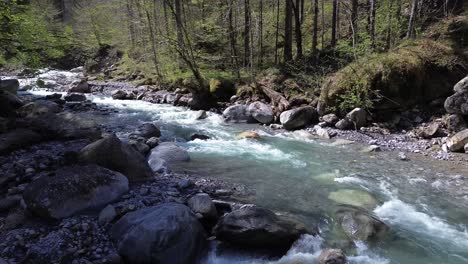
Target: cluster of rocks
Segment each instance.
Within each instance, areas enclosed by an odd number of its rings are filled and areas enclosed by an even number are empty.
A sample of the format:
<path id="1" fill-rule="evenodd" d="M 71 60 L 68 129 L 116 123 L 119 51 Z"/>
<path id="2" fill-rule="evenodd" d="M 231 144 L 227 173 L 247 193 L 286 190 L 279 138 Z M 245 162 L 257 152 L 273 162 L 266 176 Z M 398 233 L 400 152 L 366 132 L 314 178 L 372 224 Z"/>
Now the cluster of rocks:
<path id="1" fill-rule="evenodd" d="M 447 151 L 457 152 L 462 151 L 468 154 L 468 132 L 467 125 L 465 121 L 468 115 L 468 77 L 466 77 L 463 79 L 454 86 L 454 90 L 455 94 L 447 98 L 444 104 L 445 109 L 450 115 L 448 118 L 448 122 L 452 131 L 459 133 L 457 133 L 447 139 L 446 143 L 443 146 L 444 150 Z"/>

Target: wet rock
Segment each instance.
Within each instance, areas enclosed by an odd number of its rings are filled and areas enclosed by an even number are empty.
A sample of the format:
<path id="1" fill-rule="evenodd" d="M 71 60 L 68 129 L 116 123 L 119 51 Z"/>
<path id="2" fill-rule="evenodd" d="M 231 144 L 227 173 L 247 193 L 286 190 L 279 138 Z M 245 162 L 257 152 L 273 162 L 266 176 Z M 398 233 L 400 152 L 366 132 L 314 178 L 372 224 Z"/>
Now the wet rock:
<path id="1" fill-rule="evenodd" d="M 163 142 L 153 149 L 151 151 L 149 158 L 149 163 L 150 163 L 155 159 L 160 159 L 164 160 L 170 164 L 176 162 L 185 162 L 190 161 L 190 157 L 187 151 L 176 144 L 172 142 Z"/>
<path id="2" fill-rule="evenodd" d="M 7 117 L 11 117 L 15 116 L 15 110 L 22 106 L 24 104 L 22 100 L 16 95 L 7 91 L 4 91 L 0 90 L 0 116 Z"/>
<path id="3" fill-rule="evenodd" d="M 152 137 L 148 139 L 148 140 L 144 143 L 150 147 L 150 149 L 151 149 L 155 147 L 160 144 L 160 139 L 156 137 Z"/>
<path id="4" fill-rule="evenodd" d="M 361 151 L 363 153 L 368 153 L 381 151 L 381 148 L 379 146 L 375 145 L 369 145 L 369 146 L 362 148 Z"/>
<path id="5" fill-rule="evenodd" d="M 322 119 L 328 126 L 334 126 L 339 120 L 339 118 L 334 114 L 329 114 L 322 116 L 321 120 Z"/>
<path id="6" fill-rule="evenodd" d="M 314 108 L 309 106 L 304 106 L 306 107 L 301 107 L 294 109 L 282 112 L 280 116 L 280 121 L 283 126 L 286 130 L 294 130 L 299 129 L 314 123 L 318 122 L 318 116 L 317 112 Z"/>
<path id="7" fill-rule="evenodd" d="M 327 130 L 323 128 L 319 127 L 316 130 L 316 132 L 317 136 L 323 139 L 330 139 L 331 137 Z"/>
<path id="8" fill-rule="evenodd" d="M 124 175 L 95 165 L 87 165 L 85 166 L 79 166 L 65 167 L 61 168 L 55 172 L 55 177 L 44 176 L 28 185 L 23 195 L 24 200 L 29 210 L 42 217 L 58 219 L 69 217 L 84 210 L 102 207 L 118 198 L 128 191 L 128 180 Z"/>
<path id="9" fill-rule="evenodd" d="M 345 264 L 347 263 L 347 259 L 345 254 L 344 253 L 341 249 L 324 249 L 319 256 L 318 260 L 318 264 Z"/>
<path id="10" fill-rule="evenodd" d="M 12 94 L 16 95 L 19 88 L 19 81 L 16 79 L 0 79 L 0 91 L 6 91 Z"/>
<path id="11" fill-rule="evenodd" d="M 365 241 L 371 239 L 378 239 L 383 237 L 390 229 L 387 225 L 369 213 L 363 210 L 357 208 L 349 207 L 343 207 L 337 211 L 338 222 L 345 233 L 350 239 L 357 240 L 361 240 Z"/>
<path id="12" fill-rule="evenodd" d="M 450 131 L 457 132 L 467 128 L 468 127 L 465 121 L 463 116 L 459 114 L 453 114 L 449 116 L 448 117 L 446 121 L 447 125 L 447 127 Z"/>
<path id="13" fill-rule="evenodd" d="M 229 107 L 224 110 L 222 115 L 226 122 L 234 122 L 238 123 L 243 122 L 251 122 L 252 118 L 249 114 L 247 110 L 247 106 L 238 104 L 239 105 L 234 105 Z"/>
<path id="14" fill-rule="evenodd" d="M 64 96 L 65 101 L 70 102 L 79 102 L 86 101 L 86 96 L 82 94 L 78 93 L 70 93 Z"/>
<path id="15" fill-rule="evenodd" d="M 356 108 L 354 109 L 346 115 L 346 119 L 348 120 L 354 125 L 355 129 L 358 129 L 362 127 L 366 126 L 367 122 L 367 111 L 361 108 Z"/>
<path id="16" fill-rule="evenodd" d="M 0 134 L 0 155 L 2 155 L 17 149 L 28 146 L 41 141 L 43 136 L 31 130 L 27 129 L 16 129 L 10 131 L 6 133 Z"/>
<path id="17" fill-rule="evenodd" d="M 58 113 L 62 111 L 62 108 L 56 103 L 51 101 L 43 100 L 40 100 L 26 104 L 17 110 L 18 115 L 22 117 L 32 118 L 37 117 L 44 114 L 51 113 Z"/>
<path id="18" fill-rule="evenodd" d="M 206 243 L 204 229 L 195 216 L 188 207 L 181 204 L 173 203 L 166 203 L 156 206 L 142 209 L 129 213 L 119 220 L 110 230 L 110 235 L 116 246 L 118 253 L 125 261 L 137 264 L 142 263 L 178 264 L 197 263 Z"/>
<path id="19" fill-rule="evenodd" d="M 421 131 L 420 136 L 427 139 L 433 138 L 438 133 L 440 125 L 439 124 L 434 122 L 430 124 Z"/>
<path id="20" fill-rule="evenodd" d="M 111 97 L 115 100 L 122 100 L 131 99 L 129 95 L 123 90 L 115 90 L 111 93 Z"/>
<path id="21" fill-rule="evenodd" d="M 467 92 L 468 90 L 468 76 L 461 80 L 456 84 L 455 85 L 453 90 L 457 93 Z"/>
<path id="22" fill-rule="evenodd" d="M 117 213 L 115 209 L 112 205 L 107 205 L 99 214 L 98 218 L 98 222 L 100 225 L 104 225 L 111 222 L 117 217 Z"/>
<path id="23" fill-rule="evenodd" d="M 129 140 L 128 144 L 134 148 L 137 151 L 143 155 L 145 155 L 149 152 L 150 148 L 147 144 L 144 143 L 144 141 L 138 140 Z"/>
<path id="24" fill-rule="evenodd" d="M 251 131 L 245 131 L 247 132 L 243 132 L 236 136 L 236 139 L 256 139 L 260 138 L 260 136 L 257 132 Z"/>
<path id="25" fill-rule="evenodd" d="M 189 139 L 192 141 L 197 139 L 202 140 L 206 140 L 210 139 L 210 137 L 202 134 L 200 134 L 195 133 L 191 135 Z"/>
<path id="26" fill-rule="evenodd" d="M 180 189 L 185 189 L 190 187 L 194 185 L 194 183 L 189 179 L 181 179 L 177 184 Z"/>
<path id="27" fill-rule="evenodd" d="M 202 120 L 207 118 L 208 116 L 205 110 L 198 110 L 200 111 L 196 112 L 194 119 L 197 120 Z"/>
<path id="28" fill-rule="evenodd" d="M 370 194 L 364 191 L 349 189 L 342 189 L 337 191 L 331 192 L 328 197 L 331 200 L 339 204 L 350 205 L 364 208 L 369 209 L 373 209 L 378 205 L 378 201 Z"/>
<path id="29" fill-rule="evenodd" d="M 0 199 L 0 212 L 8 211 L 9 210 L 17 206 L 22 198 L 21 195 L 10 195 L 12 196 L 8 196 L 2 199 Z"/>
<path id="30" fill-rule="evenodd" d="M 265 124 L 269 124 L 273 122 L 274 120 L 274 114 L 272 108 L 268 105 L 261 102 L 254 102 L 249 105 L 247 109 L 248 114 L 260 123 Z"/>
<path id="31" fill-rule="evenodd" d="M 459 132 L 451 137 L 447 139 L 446 144 L 449 150 L 453 152 L 461 151 L 468 142 L 468 129 L 466 129 L 464 130 Z"/>
<path id="32" fill-rule="evenodd" d="M 213 219 L 217 217 L 217 211 L 215 206 L 212 200 L 208 194 L 204 193 L 200 193 L 191 197 L 188 201 L 188 205 L 193 212 L 197 214 L 201 214 L 204 218 Z"/>
<path id="33" fill-rule="evenodd" d="M 79 158 L 82 162 L 91 163 L 122 173 L 132 182 L 151 179 L 152 177 L 152 173 L 151 169 L 146 161 L 145 157 L 133 148 L 122 142 L 113 134 L 112 134 L 88 145 L 81 150 L 79 154 Z"/>
<path id="34" fill-rule="evenodd" d="M 73 82 L 70 84 L 68 92 L 71 93 L 90 93 L 91 91 L 91 90 L 88 83 L 86 79 L 81 79 L 83 80 L 78 80 Z"/>
<path id="35" fill-rule="evenodd" d="M 270 211 L 260 207 L 247 205 L 222 216 L 215 227 L 214 232 L 216 236 L 219 240 L 243 247 L 270 248 L 288 248 L 303 234 L 308 233 L 304 225 L 295 221 L 281 217 Z"/>
<path id="36" fill-rule="evenodd" d="M 140 125 L 139 125 L 137 129 L 132 135 L 138 136 L 143 138 L 148 139 L 152 137 L 157 137 L 158 139 L 161 135 L 161 133 L 158 127 L 155 125 L 151 123 L 145 123 Z"/>
<path id="37" fill-rule="evenodd" d="M 344 130 L 350 129 L 352 127 L 353 123 L 346 118 L 342 119 L 335 124 L 335 126 L 337 129 Z"/>
<path id="38" fill-rule="evenodd" d="M 57 114 L 47 113 L 35 118 L 30 118 L 25 120 L 25 124 L 27 127 L 31 127 L 42 132 L 40 133 L 52 137 L 56 137 L 69 139 L 84 138 L 96 139 L 100 137 L 101 133 L 96 122 L 93 120 L 80 117 L 75 114 L 68 112 L 62 112 Z"/>
<path id="39" fill-rule="evenodd" d="M 408 159 L 408 158 L 404 152 L 399 152 L 398 157 L 399 159 L 403 161 L 407 161 Z"/>
<path id="40" fill-rule="evenodd" d="M 148 163 L 151 168 L 153 172 L 162 173 L 170 173 L 171 171 L 169 164 L 164 160 L 160 158 L 157 158 L 151 157 L 148 159 Z"/>

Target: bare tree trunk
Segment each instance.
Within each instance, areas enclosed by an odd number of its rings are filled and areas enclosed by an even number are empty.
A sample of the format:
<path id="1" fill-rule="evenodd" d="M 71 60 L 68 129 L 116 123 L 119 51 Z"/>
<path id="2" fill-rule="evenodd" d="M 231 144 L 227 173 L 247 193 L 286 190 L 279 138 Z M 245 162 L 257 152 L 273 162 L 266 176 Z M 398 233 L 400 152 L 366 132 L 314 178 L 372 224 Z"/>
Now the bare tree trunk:
<path id="1" fill-rule="evenodd" d="M 375 25 L 376 7 L 376 0 L 369 0 L 370 2 L 370 7 L 369 26 L 369 31 L 371 42 L 371 47 L 374 48 L 375 48 Z"/>
<path id="2" fill-rule="evenodd" d="M 352 0 L 351 15 L 351 17 L 350 30 L 353 37 L 353 44 L 354 46 L 357 42 L 358 26 L 358 21 L 358 0 Z"/>
<path id="3" fill-rule="evenodd" d="M 151 44 L 153 55 L 153 60 L 156 72 L 159 78 L 163 77 L 162 76 L 159 68 L 159 64 L 158 59 L 156 47 L 156 40 L 155 33 L 153 28 L 153 24 L 151 20 L 150 14 L 149 13 L 147 9 L 146 12 L 148 22 L 148 26 L 150 31 L 150 36 Z"/>
<path id="4" fill-rule="evenodd" d="M 259 11 L 260 15 L 259 22 L 259 53 L 258 58 L 259 58 L 258 62 L 258 66 L 260 66 L 261 67 L 263 63 L 263 57 L 264 53 L 263 46 L 263 0 L 259 0 Z"/>
<path id="5" fill-rule="evenodd" d="M 324 49 L 324 45 L 325 43 L 324 39 L 325 29 L 325 13 L 324 0 L 322 0 L 321 3 L 321 44 L 322 50 Z"/>
<path id="6" fill-rule="evenodd" d="M 318 36 L 318 24 L 319 6 L 319 0 L 313 0 L 313 14 L 314 12 L 313 21 L 313 32 L 312 49 L 312 53 L 313 55 L 317 55 Z"/>
<path id="7" fill-rule="evenodd" d="M 233 0 L 229 0 L 229 11 L 228 15 L 229 31 L 230 42 L 232 55 L 232 60 L 235 71 L 235 72 L 237 79 L 240 79 L 239 62 L 238 54 L 237 50 L 236 41 L 236 34 L 235 30 L 233 26 Z"/>
<path id="8" fill-rule="evenodd" d="M 293 57 L 292 56 L 292 25 L 293 9 L 293 5 L 292 0 L 286 0 L 285 9 L 285 16 L 284 47 L 284 62 L 286 63 L 292 61 Z"/>
<path id="9" fill-rule="evenodd" d="M 183 37 L 182 27 L 183 27 L 182 17 L 181 0 L 174 0 L 175 12 L 174 16 L 175 16 L 176 23 L 177 43 L 179 49 L 181 50 L 184 48 L 183 45 L 184 42 Z M 179 60 L 179 66 L 181 69 L 182 65 Z"/>
<path id="10" fill-rule="evenodd" d="M 244 9 L 245 7 L 244 14 L 244 58 L 243 65 L 246 67 L 250 65 L 250 37 L 251 25 L 250 4 L 250 0 L 244 0 Z"/>
<path id="11" fill-rule="evenodd" d="M 280 7 L 280 0 L 277 0 L 276 5 L 276 24 L 275 41 L 275 64 L 278 64 L 278 51 L 279 33 L 279 25 Z"/>
<path id="12" fill-rule="evenodd" d="M 386 42 L 386 48 L 387 50 L 391 48 L 392 40 L 392 33 L 393 15 L 393 8 L 394 0 L 390 0 L 389 3 L 389 11 L 387 15 L 387 23 Z"/>
<path id="13" fill-rule="evenodd" d="M 296 0 L 296 2 L 293 9 L 294 9 L 295 27 L 295 33 L 296 47 L 297 51 L 296 59 L 300 60 L 303 56 L 302 43 L 301 20 L 301 13 L 300 8 L 301 4 L 301 0 Z"/>
<path id="14" fill-rule="evenodd" d="M 407 36 L 409 38 L 414 38 L 415 34 L 415 23 L 418 7 L 418 0 L 413 0 L 412 3 L 412 5 L 410 17 L 408 25 Z"/>
<path id="15" fill-rule="evenodd" d="M 333 0 L 333 4 L 332 25 L 331 42 L 331 46 L 333 49 L 336 45 L 336 40 L 337 22 L 337 18 L 338 4 L 338 0 Z"/>

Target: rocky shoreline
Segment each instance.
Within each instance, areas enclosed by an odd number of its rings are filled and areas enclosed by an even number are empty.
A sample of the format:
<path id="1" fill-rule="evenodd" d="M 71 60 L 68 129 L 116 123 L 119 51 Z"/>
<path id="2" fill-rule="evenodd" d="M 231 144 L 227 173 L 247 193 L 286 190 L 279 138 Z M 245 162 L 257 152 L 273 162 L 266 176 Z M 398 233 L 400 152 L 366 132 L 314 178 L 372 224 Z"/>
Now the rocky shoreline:
<path id="1" fill-rule="evenodd" d="M 0 149 L 1 172 L 0 189 L 6 194 L 0 198 L 0 263 L 185 263 L 192 262 L 203 256 L 207 243 L 216 239 L 230 246 L 253 249 L 275 248 L 285 253 L 292 244 L 304 234 L 317 235 L 317 227 L 307 227 L 292 218 L 277 215 L 269 210 L 255 206 L 238 203 L 237 197 L 250 195 L 246 186 L 234 186 L 215 179 L 171 172 L 170 167 L 190 158 L 185 150 L 170 142 L 160 142 L 161 132 L 154 124 L 144 124 L 131 133 L 125 142 L 115 136 L 115 132 L 76 115 L 76 112 L 91 112 L 109 116 L 111 110 L 100 108 L 86 100 L 86 93 L 110 96 L 117 100 L 140 100 L 186 106 L 190 100 L 189 92 L 181 88 L 173 92 L 161 90 L 155 91 L 146 86 L 138 87 L 123 83 L 106 83 L 79 80 L 67 85 L 56 85 L 54 91 L 71 92 L 64 96 L 60 94 L 36 98 L 20 97 L 5 84 L 2 98 L 8 107 L 0 109 L 4 116 L 1 120 Z M 455 155 L 441 150 L 448 139 L 445 124 L 426 132 L 431 125 L 418 120 L 419 126 L 407 132 L 391 133 L 377 125 L 369 125 L 367 115 L 362 109 L 355 109 L 340 120 L 337 116 L 319 116 L 313 107 L 303 106 L 279 113 L 273 108 L 260 101 L 251 102 L 247 99 L 232 98 L 222 113 L 228 122 L 254 122 L 267 125 L 275 120 L 282 124 L 272 124 L 269 128 L 293 130 L 306 128 L 295 132 L 306 137 L 345 139 L 370 145 L 369 152 L 383 150 L 400 151 L 399 158 L 406 161 L 409 152 L 466 166 L 468 160 L 464 154 Z M 382 236 L 390 230 L 385 224 L 370 214 L 355 208 L 343 207 L 336 216 L 349 239 L 366 240 Z M 333 259 L 337 263 L 346 263 L 346 257 L 341 249 L 324 250 L 319 258 L 321 264 Z M 421 133 L 429 133 L 431 138 L 421 139 Z M 245 133 L 243 137 L 254 138 L 259 135 Z M 336 124 L 344 129 L 333 128 Z M 219 109 L 211 110 L 221 114 Z"/>

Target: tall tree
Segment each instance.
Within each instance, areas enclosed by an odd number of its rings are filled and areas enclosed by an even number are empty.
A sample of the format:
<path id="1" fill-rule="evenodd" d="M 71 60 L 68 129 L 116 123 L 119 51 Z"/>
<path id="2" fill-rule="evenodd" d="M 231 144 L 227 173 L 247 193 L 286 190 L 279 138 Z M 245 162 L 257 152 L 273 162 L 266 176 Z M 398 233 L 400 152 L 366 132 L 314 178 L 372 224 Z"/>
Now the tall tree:
<path id="1" fill-rule="evenodd" d="M 371 43 L 372 48 L 376 47 L 375 46 L 375 25 L 376 7 L 376 0 L 369 0 L 370 7 L 369 8 L 369 32 Z"/>
<path id="2" fill-rule="evenodd" d="M 296 0 L 296 1 L 293 7 L 294 12 L 295 24 L 295 32 L 296 48 L 297 52 L 296 57 L 298 59 L 302 59 L 303 55 L 302 44 L 302 40 L 301 21 L 301 9 L 300 11 L 301 5 L 301 0 Z"/>
<path id="3" fill-rule="evenodd" d="M 233 0 L 229 0 L 228 21 L 228 26 L 231 50 L 231 59 L 236 76 L 239 80 L 240 76 L 239 65 L 239 60 L 236 42 L 236 35 L 237 35 L 233 25 Z"/>
<path id="4" fill-rule="evenodd" d="M 412 0 L 412 3 L 411 12 L 408 25 L 407 36 L 409 38 L 414 38 L 415 34 L 415 24 L 418 8 L 418 1 L 420 0 Z"/>
<path id="5" fill-rule="evenodd" d="M 332 23 L 331 42 L 331 47 L 335 47 L 336 45 L 336 40 L 337 36 L 336 35 L 337 28 L 338 4 L 338 0 L 333 0 L 333 6 Z"/>
<path id="6" fill-rule="evenodd" d="M 292 0 L 286 0 L 285 9 L 285 18 L 284 39 L 284 50 L 283 48 L 284 56 L 284 62 L 286 63 L 292 61 L 293 58 L 292 53 L 292 25 L 293 9 L 293 5 Z"/>
<path id="7" fill-rule="evenodd" d="M 313 0 L 313 14 L 314 12 L 313 19 L 313 30 L 312 49 L 312 54 L 316 55 L 317 54 L 318 36 L 318 25 L 319 7 L 319 0 Z"/>
<path id="8" fill-rule="evenodd" d="M 251 49 L 250 45 L 251 25 L 251 17 L 250 4 L 250 0 L 244 0 L 244 60 L 243 62 L 244 66 L 248 66 L 251 64 L 250 59 L 251 54 L 250 49 Z"/>
<path id="9" fill-rule="evenodd" d="M 357 41 L 358 29 L 358 9 L 359 1 L 357 0 L 351 0 L 351 17 L 350 30 L 353 37 L 353 45 L 355 45 Z"/>
<path id="10" fill-rule="evenodd" d="M 276 5 L 276 14 L 275 39 L 275 54 L 274 63 L 277 64 L 278 64 L 278 60 L 279 38 L 279 28 L 280 10 L 280 0 L 277 0 Z"/>
<path id="11" fill-rule="evenodd" d="M 183 28 L 182 15 L 181 0 L 174 0 L 174 16 L 176 23 L 177 43 L 179 50 L 181 50 L 184 48 L 183 45 L 184 42 L 183 37 Z M 179 61 L 179 67 L 181 67 L 181 63 Z"/>

